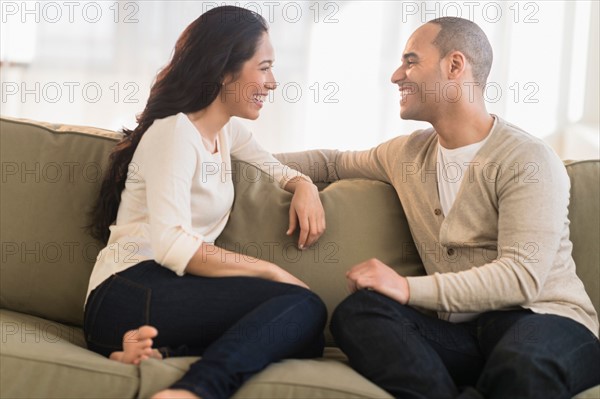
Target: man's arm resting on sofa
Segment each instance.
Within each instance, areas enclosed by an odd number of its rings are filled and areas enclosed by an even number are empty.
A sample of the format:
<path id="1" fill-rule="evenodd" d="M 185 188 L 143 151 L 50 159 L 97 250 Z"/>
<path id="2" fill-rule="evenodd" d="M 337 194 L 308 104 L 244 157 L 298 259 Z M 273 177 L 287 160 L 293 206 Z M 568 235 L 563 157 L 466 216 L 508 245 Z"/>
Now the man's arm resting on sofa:
<path id="1" fill-rule="evenodd" d="M 340 152 L 336 150 L 311 150 L 309 151 L 295 152 L 287 153 L 273 154 L 281 163 L 309 177 L 315 183 L 330 183 L 339 180 L 336 170 L 336 159 Z"/>
<path id="2" fill-rule="evenodd" d="M 364 178 L 383 181 L 389 183 L 390 179 L 382 161 L 386 156 L 389 145 L 389 141 L 369 150 L 359 151 L 317 150 L 304 151 L 300 152 L 273 154 L 282 163 L 308 176 L 316 183 L 331 183 L 341 179 L 354 178 Z"/>

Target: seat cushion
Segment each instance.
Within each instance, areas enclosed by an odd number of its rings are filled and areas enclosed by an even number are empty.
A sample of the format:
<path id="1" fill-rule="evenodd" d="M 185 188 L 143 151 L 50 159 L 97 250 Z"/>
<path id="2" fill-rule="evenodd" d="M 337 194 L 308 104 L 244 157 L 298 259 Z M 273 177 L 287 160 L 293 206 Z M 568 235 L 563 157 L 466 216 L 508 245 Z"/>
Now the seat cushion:
<path id="1" fill-rule="evenodd" d="M 336 347 L 326 347 L 323 359 L 309 360 L 287 360 L 273 364 L 259 374 L 252 378 L 234 395 L 234 399 L 266 398 L 270 399 L 291 398 L 391 398 L 389 394 L 367 380 L 351 369 L 348 365 L 346 356 Z M 140 366 L 142 384 L 138 398 L 146 398 L 181 378 L 190 365 L 198 359 L 193 357 L 167 359 L 162 361 L 150 359 Z M 574 399 L 600 399 L 600 385 L 575 395 Z"/>
<path id="2" fill-rule="evenodd" d="M 574 399 L 599 399 L 600 397 L 600 385 L 597 386 L 589 389 L 575 396 Z"/>
<path id="3" fill-rule="evenodd" d="M 0 376 L 0 398 L 145 398 L 177 381 L 197 358 L 186 357 L 144 361 L 140 366 L 126 365 L 106 358 L 86 349 L 82 331 L 79 327 L 73 327 L 0 308 L 0 324 L 2 328 L 2 338 L 0 346 L 0 359 L 2 372 Z M 246 383 L 236 394 L 236 398 L 375 398 L 391 398 L 388 394 L 359 375 L 348 366 L 344 355 L 336 348 L 328 348 L 324 359 L 312 360 L 286 360 L 272 365 Z"/>
<path id="4" fill-rule="evenodd" d="M 245 383 L 235 394 L 233 399 L 260 398 L 274 399 L 295 398 L 392 398 L 389 394 L 361 376 L 348 366 L 342 353 L 336 348 L 327 348 L 323 359 L 307 360 L 289 359 L 271 365 Z M 179 379 L 197 358 L 190 357 L 161 360 L 150 359 L 140 365 L 142 385 L 138 398 L 146 398 L 162 388 L 171 384 Z"/>
<path id="5" fill-rule="evenodd" d="M 0 308 L 0 321 L 2 337 L 0 344 L 0 397 L 6 398 L 134 398 L 139 390 L 139 367 L 110 360 L 86 349 L 81 329 Z"/>

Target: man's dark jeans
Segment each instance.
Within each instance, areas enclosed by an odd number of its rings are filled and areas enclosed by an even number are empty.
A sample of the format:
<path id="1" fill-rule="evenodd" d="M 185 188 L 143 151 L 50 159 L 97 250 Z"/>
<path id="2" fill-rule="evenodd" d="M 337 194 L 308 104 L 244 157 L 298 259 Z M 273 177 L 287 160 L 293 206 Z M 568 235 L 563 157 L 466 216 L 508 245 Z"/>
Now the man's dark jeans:
<path id="1" fill-rule="evenodd" d="M 311 291 L 298 286 L 256 278 L 241 277 L 207 278 L 190 275 L 180 276 L 153 261 L 145 261 L 111 277 L 91 293 L 86 305 L 84 321 L 85 338 L 90 349 L 106 356 L 115 351 L 122 350 L 123 333 L 150 324 L 159 330 L 153 344 L 166 356 L 202 356 L 172 388 L 189 390 L 205 399 L 230 397 L 247 379 L 271 363 L 289 357 L 315 357 L 323 355 L 323 330 L 326 320 L 326 308 L 320 298 Z"/>
<path id="2" fill-rule="evenodd" d="M 334 312 L 331 325 L 331 330 L 338 344 L 348 356 L 352 367 L 395 397 L 438 399 L 449 398 L 554 399 L 567 398 L 600 383 L 600 342 L 585 326 L 565 317 L 537 314 L 528 310 L 500 311 L 487 312 L 470 322 L 455 324 L 429 316 L 373 291 L 361 290 L 348 297 Z"/>

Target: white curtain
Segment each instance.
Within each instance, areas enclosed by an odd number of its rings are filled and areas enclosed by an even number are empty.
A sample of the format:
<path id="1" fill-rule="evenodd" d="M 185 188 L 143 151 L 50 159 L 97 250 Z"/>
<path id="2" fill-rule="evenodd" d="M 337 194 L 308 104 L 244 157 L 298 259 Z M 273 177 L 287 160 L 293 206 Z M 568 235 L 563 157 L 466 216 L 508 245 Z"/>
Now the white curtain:
<path id="1" fill-rule="evenodd" d="M 562 156 L 598 156 L 598 3 L 594 1 L 286 1 L 245 2 L 201 1 L 124 1 L 36 2 L 1 1 L 0 77 L 2 115 L 57 122 L 90 125 L 113 129 L 135 126 L 135 114 L 143 109 L 154 76 L 168 60 L 177 37 L 186 26 L 204 11 L 217 5 L 234 4 L 260 12 L 269 22 L 272 41 L 276 50 L 275 76 L 280 84 L 257 121 L 248 122 L 264 146 L 274 152 L 319 148 L 364 149 L 390 138 L 428 125 L 399 119 L 398 90 L 390 83 L 390 76 L 399 64 L 404 46 L 411 33 L 424 22 L 440 16 L 461 16 L 475 21 L 484 29 L 494 48 L 494 61 L 486 94 L 490 111 L 551 142 Z"/>

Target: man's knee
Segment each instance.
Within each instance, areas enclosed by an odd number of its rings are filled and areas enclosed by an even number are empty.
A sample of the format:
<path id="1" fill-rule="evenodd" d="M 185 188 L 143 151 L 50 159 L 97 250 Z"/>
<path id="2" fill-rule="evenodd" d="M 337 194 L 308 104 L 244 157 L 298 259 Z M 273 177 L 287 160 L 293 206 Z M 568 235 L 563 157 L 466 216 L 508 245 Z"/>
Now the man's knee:
<path id="1" fill-rule="evenodd" d="M 384 296 L 374 291 L 366 290 L 359 290 L 345 298 L 336 308 L 332 315 L 330 329 L 334 337 L 339 334 L 350 331 L 355 324 L 361 320 L 373 319 L 379 317 L 388 318 L 392 317 L 397 319 L 401 315 L 402 309 L 406 306 L 395 302 L 391 299 Z"/>
<path id="2" fill-rule="evenodd" d="M 357 313 L 362 312 L 366 305 L 368 307 L 369 298 L 368 291 L 364 290 L 360 290 L 346 297 L 335 309 L 332 315 L 332 325 L 334 322 L 342 322 L 356 315 Z"/>
<path id="3" fill-rule="evenodd" d="M 510 396 L 507 392 L 504 397 L 534 397 L 528 393 L 532 386 L 542 386 L 547 397 L 569 397 L 598 383 L 597 358 L 600 346 L 595 338 L 584 327 L 569 319 L 553 315 L 532 315 L 520 319 L 507 330 L 493 349 L 488 359 L 485 370 L 479 383 L 483 391 L 492 392 L 494 387 L 501 385 L 511 390 Z"/>
<path id="4" fill-rule="evenodd" d="M 550 367 L 554 368 L 558 367 L 559 355 L 560 348 L 554 348 L 549 344 L 560 337 L 553 337 L 551 326 L 544 324 L 543 316 L 533 315 L 530 317 L 525 317 L 520 319 L 511 326 L 493 348 L 488 361 L 493 368 L 500 369 L 515 370 L 517 375 L 522 373 L 529 374 L 525 371 L 533 372 L 536 369 Z"/>

